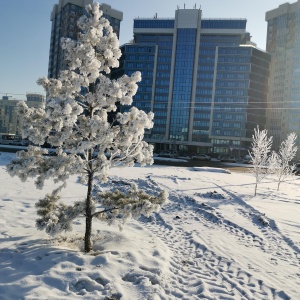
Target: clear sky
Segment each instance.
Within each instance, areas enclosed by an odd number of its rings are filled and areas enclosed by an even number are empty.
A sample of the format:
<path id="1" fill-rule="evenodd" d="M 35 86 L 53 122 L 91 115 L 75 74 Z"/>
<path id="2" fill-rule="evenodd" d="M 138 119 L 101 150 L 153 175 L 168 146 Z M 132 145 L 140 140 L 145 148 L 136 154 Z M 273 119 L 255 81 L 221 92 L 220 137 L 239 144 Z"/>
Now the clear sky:
<path id="1" fill-rule="evenodd" d="M 54 4 L 58 3 L 58 0 L 1 0 L 0 19 L 1 44 L 0 49 L 0 98 L 2 98 L 3 93 L 7 93 L 17 99 L 25 99 L 26 92 L 44 92 L 43 89 L 36 84 L 36 80 L 40 77 L 47 76 L 51 26 L 50 15 Z M 123 12 L 123 20 L 121 24 L 120 45 L 128 42 L 133 36 L 133 19 L 138 17 L 143 18 L 151 18 L 157 13 L 158 18 L 174 18 L 176 7 L 189 9 L 194 7 L 199 8 L 201 4 L 203 18 L 247 18 L 247 30 L 251 33 L 253 42 L 256 42 L 259 48 L 265 49 L 266 32 L 267 24 L 265 21 L 265 12 L 276 8 L 281 4 L 290 1 L 276 0 L 203 0 L 199 1 L 193 0 L 107 0 L 98 2 L 110 4 L 113 8 Z"/>

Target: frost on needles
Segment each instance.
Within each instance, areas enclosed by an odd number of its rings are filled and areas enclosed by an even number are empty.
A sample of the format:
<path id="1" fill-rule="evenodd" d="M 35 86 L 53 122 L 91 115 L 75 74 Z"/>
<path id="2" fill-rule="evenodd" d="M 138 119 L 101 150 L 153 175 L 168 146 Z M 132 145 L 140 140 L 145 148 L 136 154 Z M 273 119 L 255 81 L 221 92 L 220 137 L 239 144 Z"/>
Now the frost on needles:
<path id="1" fill-rule="evenodd" d="M 85 240 L 85 251 L 89 252 L 92 248 L 91 238 L 93 217 L 111 222 L 118 215 L 123 217 L 123 222 L 130 217 L 138 217 L 142 214 L 149 215 L 160 208 L 167 196 L 163 191 L 155 195 L 150 195 L 134 187 L 124 192 L 116 190 L 99 193 L 93 193 L 95 183 L 107 181 L 110 168 L 119 165 L 133 166 L 136 161 L 143 166 L 153 163 L 153 146 L 143 141 L 144 131 L 153 127 L 153 112 L 147 113 L 132 106 L 127 112 L 117 112 L 117 106 L 131 105 L 138 88 L 137 82 L 141 81 L 141 72 L 136 72 L 130 76 L 125 75 L 116 80 L 112 80 L 107 76 L 113 67 L 118 67 L 121 54 L 118 39 L 108 21 L 103 17 L 98 3 L 94 3 L 86 7 L 89 16 L 82 16 L 78 22 L 80 32 L 76 41 L 66 38 L 61 41 L 69 68 L 61 72 L 58 79 L 40 78 L 37 82 L 47 91 L 47 100 L 45 109 L 29 108 L 24 101 L 18 107 L 23 126 L 23 138 L 28 138 L 32 143 L 28 150 L 18 152 L 17 158 L 7 166 L 8 173 L 25 181 L 30 177 L 34 177 L 37 188 L 42 189 L 46 179 L 53 179 L 55 183 L 62 182 L 61 186 L 36 203 L 39 218 L 37 222 L 38 229 L 44 229 L 50 234 L 56 234 L 66 230 L 71 230 L 72 221 L 81 216 L 86 217 Z M 67 179 L 73 174 L 78 174 L 82 183 L 87 185 L 86 199 L 68 206 L 60 202 L 59 191 L 66 186 Z M 47 156 L 48 151 L 40 147 L 46 143 L 56 149 L 56 156 Z M 108 121 L 108 114 L 114 114 L 114 121 Z"/>

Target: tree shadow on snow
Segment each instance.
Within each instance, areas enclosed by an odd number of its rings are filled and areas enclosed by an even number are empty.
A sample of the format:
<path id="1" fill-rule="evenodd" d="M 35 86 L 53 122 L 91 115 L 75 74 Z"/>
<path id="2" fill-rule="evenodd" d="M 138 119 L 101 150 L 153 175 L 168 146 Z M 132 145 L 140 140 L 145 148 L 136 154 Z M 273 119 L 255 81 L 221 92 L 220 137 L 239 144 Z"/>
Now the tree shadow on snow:
<path id="1" fill-rule="evenodd" d="M 82 266 L 83 262 L 76 251 L 54 247 L 49 240 L 38 239 L 28 240 L 24 240 L 24 238 L 7 237 L 0 240 L 1 244 L 5 243 L 16 242 L 10 247 L 0 249 L 0 291 L 1 299 L 18 299 L 30 294 L 31 291 L 40 285 L 41 285 L 41 279 L 47 287 L 48 284 L 49 289 L 55 287 L 65 292 L 65 287 L 62 281 L 51 276 L 49 270 L 54 267 L 63 263 L 71 271 L 76 271 L 77 266 Z M 30 276 L 30 280 L 28 281 L 26 276 Z"/>

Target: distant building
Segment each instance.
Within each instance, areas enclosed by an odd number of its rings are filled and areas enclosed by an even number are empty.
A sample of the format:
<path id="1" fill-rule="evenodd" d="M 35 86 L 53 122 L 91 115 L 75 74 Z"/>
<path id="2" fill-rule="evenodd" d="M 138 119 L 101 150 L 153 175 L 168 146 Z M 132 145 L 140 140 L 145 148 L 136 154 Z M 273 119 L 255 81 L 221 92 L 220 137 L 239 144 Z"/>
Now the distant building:
<path id="1" fill-rule="evenodd" d="M 269 86 L 267 127 L 269 131 L 269 134 L 273 136 L 273 144 L 277 150 L 282 141 L 286 139 L 287 135 L 292 132 L 296 132 L 298 136 L 298 150 L 299 148 L 300 124 L 300 34 L 300 0 L 294 3 L 284 3 L 277 8 L 266 12 L 265 18 L 268 23 L 267 32 L 267 38 L 266 49 L 272 56 L 271 68 Z M 298 160 L 300 157 L 300 151 L 298 151 Z"/>
<path id="2" fill-rule="evenodd" d="M 50 47 L 48 71 L 48 78 L 58 78 L 59 72 L 67 68 L 64 58 L 64 54 L 61 48 L 60 43 L 62 37 L 67 37 L 76 40 L 78 31 L 77 21 L 82 15 L 86 14 L 85 6 L 94 2 L 91 0 L 59 0 L 58 4 L 54 5 L 51 15 L 52 26 L 51 30 Z M 119 37 L 120 27 L 120 23 L 123 18 L 123 13 L 117 10 L 113 9 L 108 4 L 101 4 L 100 6 L 103 13 L 104 17 L 108 19 L 114 31 Z"/>
<path id="3" fill-rule="evenodd" d="M 142 81 L 135 97 L 133 105 L 146 111 L 153 111 L 155 115 L 154 128 L 146 133 L 145 139 L 155 144 L 156 150 L 169 149 L 193 152 L 205 152 L 216 151 L 220 153 L 232 152 L 236 148 L 240 150 L 248 148 L 254 127 L 259 123 L 263 128 L 265 124 L 267 82 L 270 56 L 263 51 L 256 49 L 250 41 L 250 35 L 246 30 L 246 19 L 203 19 L 201 9 L 176 9 L 175 18 L 164 18 L 134 19 L 134 40 L 132 44 L 126 44 L 121 47 L 122 53 L 119 70 L 113 70 L 113 76 L 118 77 L 124 74 L 129 75 L 138 70 L 142 72 Z"/>
<path id="4" fill-rule="evenodd" d="M 6 134 L 14 135 L 21 135 L 21 125 L 18 116 L 16 112 L 16 105 L 22 100 L 15 100 L 17 99 L 12 100 L 12 97 L 8 96 L 3 96 L 0 102 L 0 135 L 8 135 Z M 45 96 L 40 94 L 33 93 L 29 93 L 26 95 L 27 99 L 26 104 L 30 107 L 42 108 L 45 104 Z"/>

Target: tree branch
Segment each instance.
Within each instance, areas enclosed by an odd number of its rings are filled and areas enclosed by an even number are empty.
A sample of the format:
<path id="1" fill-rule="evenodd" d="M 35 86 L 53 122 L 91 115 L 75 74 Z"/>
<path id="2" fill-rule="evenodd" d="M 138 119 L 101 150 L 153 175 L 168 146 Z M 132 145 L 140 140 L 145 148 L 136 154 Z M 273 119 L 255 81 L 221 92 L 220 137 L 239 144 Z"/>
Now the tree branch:
<path id="1" fill-rule="evenodd" d="M 113 208 L 102 210 L 104 211 L 95 212 L 97 213 L 92 214 L 92 217 L 96 217 L 101 214 L 106 212 L 110 212 L 119 208 L 115 207 L 113 207 Z"/>

